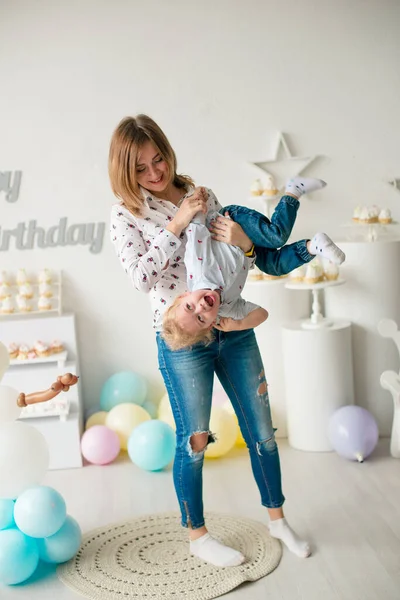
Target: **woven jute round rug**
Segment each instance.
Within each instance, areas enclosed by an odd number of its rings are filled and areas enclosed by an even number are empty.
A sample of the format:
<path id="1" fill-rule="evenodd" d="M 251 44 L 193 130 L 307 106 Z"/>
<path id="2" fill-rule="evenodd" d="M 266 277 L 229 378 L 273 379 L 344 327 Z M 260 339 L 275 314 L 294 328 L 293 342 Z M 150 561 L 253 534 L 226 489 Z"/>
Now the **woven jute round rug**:
<path id="1" fill-rule="evenodd" d="M 136 518 L 129 521 L 97 529 L 84 536 L 81 548 L 76 557 L 67 563 L 58 567 L 58 576 L 66 585 L 79 594 L 94 600 L 119 600 L 126 598 L 168 600 L 209 600 L 228 592 L 246 581 L 254 581 L 268 574 L 278 566 L 282 552 L 280 543 L 269 535 L 267 527 L 259 522 L 234 516 L 211 513 L 207 514 L 207 525 L 210 533 L 222 542 L 241 551 L 247 557 L 247 562 L 237 567 L 221 568 L 215 567 L 189 555 L 187 532 L 180 525 L 180 516 L 176 513 L 163 513 Z"/>

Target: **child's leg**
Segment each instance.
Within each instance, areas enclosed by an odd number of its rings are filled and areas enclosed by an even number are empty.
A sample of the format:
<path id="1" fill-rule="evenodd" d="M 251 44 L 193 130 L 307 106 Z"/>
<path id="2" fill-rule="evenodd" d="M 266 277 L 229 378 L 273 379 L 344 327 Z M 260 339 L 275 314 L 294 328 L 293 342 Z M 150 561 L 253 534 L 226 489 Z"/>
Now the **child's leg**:
<path id="1" fill-rule="evenodd" d="M 299 208 L 299 201 L 292 196 L 284 195 L 280 200 L 270 220 L 263 214 L 255 210 L 246 207 L 235 205 L 230 205 L 221 210 L 221 214 L 228 212 L 231 218 L 240 225 L 256 247 L 271 249 L 279 248 L 287 242 L 295 222 L 298 208 Z"/>
<path id="2" fill-rule="evenodd" d="M 307 250 L 307 246 L 310 240 L 303 240 L 285 246 L 278 250 L 269 250 L 264 248 L 256 247 L 256 258 L 255 265 L 263 272 L 275 276 L 281 276 L 287 274 L 296 268 L 310 261 L 315 257 Z"/>
<path id="3" fill-rule="evenodd" d="M 288 181 L 285 191 L 285 194 L 280 200 L 270 220 L 262 214 L 257 211 L 242 206 L 232 205 L 225 208 L 220 212 L 223 214 L 227 211 L 233 220 L 239 223 L 245 232 L 257 248 L 276 249 L 285 245 L 292 231 L 296 218 L 299 205 L 298 198 L 302 195 L 323 188 L 326 184 L 324 181 L 312 178 L 296 177 Z"/>

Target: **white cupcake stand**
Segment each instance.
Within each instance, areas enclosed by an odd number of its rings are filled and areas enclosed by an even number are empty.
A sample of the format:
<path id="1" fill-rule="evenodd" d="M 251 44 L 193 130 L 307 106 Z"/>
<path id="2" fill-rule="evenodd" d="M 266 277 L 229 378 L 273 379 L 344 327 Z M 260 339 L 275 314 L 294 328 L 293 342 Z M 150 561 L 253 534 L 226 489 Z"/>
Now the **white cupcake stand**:
<path id="1" fill-rule="evenodd" d="M 312 291 L 312 305 L 310 318 L 296 321 L 283 325 L 283 348 L 286 389 L 286 398 L 288 437 L 290 445 L 296 449 L 308 451 L 328 451 L 332 450 L 328 437 L 328 426 L 331 415 L 340 407 L 354 402 L 352 357 L 351 346 L 351 323 L 345 320 L 334 320 L 323 315 L 322 308 L 321 295 L 326 289 L 345 284 L 344 278 L 333 281 L 327 281 L 314 284 L 308 284 L 288 282 L 285 287 L 292 290 Z"/>

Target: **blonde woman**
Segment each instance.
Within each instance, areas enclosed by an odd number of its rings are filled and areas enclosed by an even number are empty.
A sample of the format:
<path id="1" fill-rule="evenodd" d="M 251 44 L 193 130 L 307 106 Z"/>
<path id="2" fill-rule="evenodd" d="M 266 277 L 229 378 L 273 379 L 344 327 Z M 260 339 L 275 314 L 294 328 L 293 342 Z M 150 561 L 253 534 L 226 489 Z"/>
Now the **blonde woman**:
<path id="1" fill-rule="evenodd" d="M 310 545 L 297 537 L 284 518 L 279 455 L 271 419 L 267 385 L 262 362 L 253 329 L 225 332 L 216 329 L 213 341 L 207 345 L 200 343 L 182 350 L 172 351 L 161 336 L 163 315 L 177 296 L 187 291 L 184 259 L 186 238 L 185 229 L 198 212 L 219 211 L 221 207 L 211 189 L 205 194 L 195 189 L 191 178 L 177 173 L 176 156 L 164 133 L 152 119 L 145 115 L 124 118 L 113 133 L 109 157 L 109 172 L 112 190 L 120 201 L 111 208 L 111 238 L 122 266 L 136 289 L 149 294 L 153 313 L 153 325 L 156 333 L 159 365 L 168 393 L 176 425 L 177 446 L 173 470 L 174 483 L 180 507 L 182 525 L 189 530 L 190 552 L 201 559 L 220 567 L 237 566 L 246 560 L 238 548 L 227 547 L 209 535 L 204 519 L 202 485 L 202 472 L 205 449 L 215 439 L 209 428 L 214 373 L 216 373 L 231 401 L 248 447 L 254 476 L 260 492 L 262 505 L 268 509 L 270 534 L 279 539 L 299 557 L 310 556 Z M 238 224 L 221 216 L 217 220 L 212 231 L 214 239 L 233 244 L 247 254 L 254 244 Z"/>

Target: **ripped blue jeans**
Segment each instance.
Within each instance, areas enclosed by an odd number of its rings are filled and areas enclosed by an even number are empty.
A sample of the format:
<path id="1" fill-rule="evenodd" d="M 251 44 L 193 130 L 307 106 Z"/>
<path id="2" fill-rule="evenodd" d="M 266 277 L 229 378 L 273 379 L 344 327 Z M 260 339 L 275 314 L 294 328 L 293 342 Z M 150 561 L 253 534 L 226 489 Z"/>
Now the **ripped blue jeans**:
<path id="1" fill-rule="evenodd" d="M 202 479 L 204 451 L 193 451 L 192 438 L 197 433 L 208 433 L 208 444 L 213 442 L 213 434 L 209 429 L 213 383 L 215 372 L 231 401 L 249 451 L 254 476 L 260 492 L 262 505 L 269 508 L 279 508 L 283 503 L 279 455 L 272 424 L 266 380 L 259 350 L 253 330 L 226 332 L 214 330 L 215 340 L 207 346 L 201 343 L 182 350 L 171 351 L 158 332 L 157 337 L 159 365 L 168 393 L 176 425 L 177 444 L 173 470 L 174 483 L 180 507 L 183 526 L 195 529 L 204 526 Z"/>

